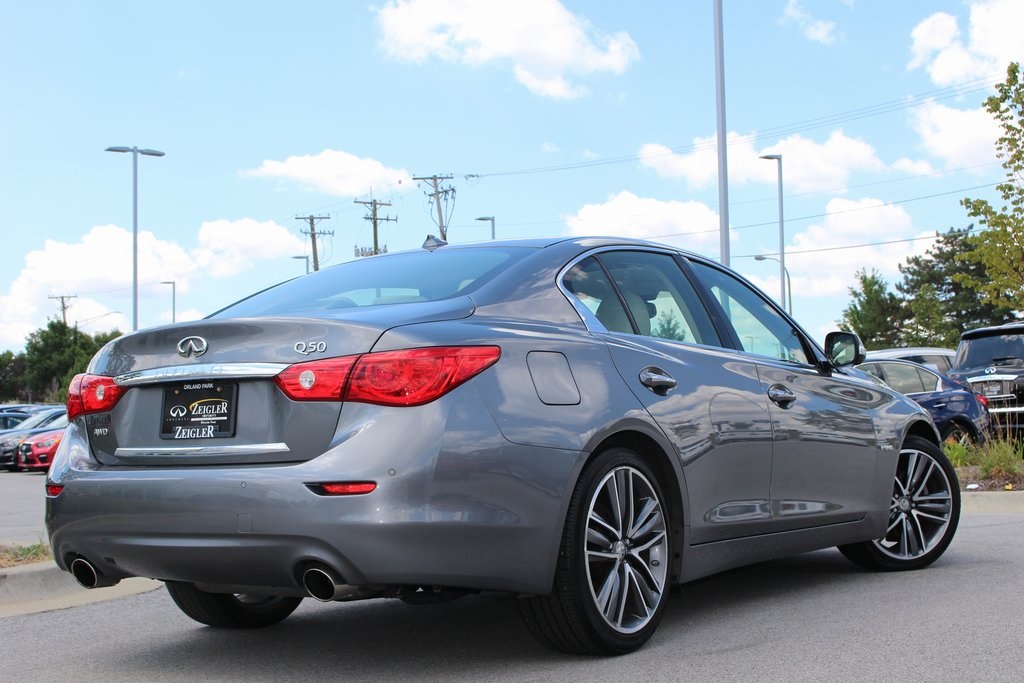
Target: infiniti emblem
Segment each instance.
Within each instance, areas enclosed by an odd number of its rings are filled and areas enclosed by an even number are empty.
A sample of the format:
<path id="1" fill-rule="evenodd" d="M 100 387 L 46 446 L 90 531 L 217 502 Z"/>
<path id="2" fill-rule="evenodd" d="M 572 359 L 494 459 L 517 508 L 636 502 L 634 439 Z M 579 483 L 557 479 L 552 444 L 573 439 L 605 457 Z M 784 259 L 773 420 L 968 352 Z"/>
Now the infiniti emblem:
<path id="1" fill-rule="evenodd" d="M 177 346 L 178 353 L 182 356 L 186 358 L 193 355 L 198 357 L 206 353 L 208 349 L 208 343 L 204 338 L 197 336 L 189 336 L 180 340 Z"/>
<path id="2" fill-rule="evenodd" d="M 997 371 L 995 367 L 987 367 L 984 372 L 987 374 L 993 374 Z"/>

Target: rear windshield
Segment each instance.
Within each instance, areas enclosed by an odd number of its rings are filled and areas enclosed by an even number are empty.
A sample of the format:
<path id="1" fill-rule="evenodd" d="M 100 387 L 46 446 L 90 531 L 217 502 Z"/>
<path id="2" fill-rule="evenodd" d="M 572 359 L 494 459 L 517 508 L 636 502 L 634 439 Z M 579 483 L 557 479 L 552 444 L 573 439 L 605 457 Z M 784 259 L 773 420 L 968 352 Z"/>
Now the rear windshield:
<path id="1" fill-rule="evenodd" d="M 513 263 L 534 250 L 523 247 L 498 248 L 480 247 L 402 253 L 368 258 L 340 264 L 281 284 L 248 297 L 209 316 L 213 318 L 225 318 L 299 314 L 347 308 L 441 300 L 471 293 Z"/>
<path id="2" fill-rule="evenodd" d="M 1011 366 L 1024 367 L 1024 335 L 1008 334 L 981 337 L 963 340 L 958 349 L 954 364 L 955 368 L 974 368 L 984 366 Z"/>

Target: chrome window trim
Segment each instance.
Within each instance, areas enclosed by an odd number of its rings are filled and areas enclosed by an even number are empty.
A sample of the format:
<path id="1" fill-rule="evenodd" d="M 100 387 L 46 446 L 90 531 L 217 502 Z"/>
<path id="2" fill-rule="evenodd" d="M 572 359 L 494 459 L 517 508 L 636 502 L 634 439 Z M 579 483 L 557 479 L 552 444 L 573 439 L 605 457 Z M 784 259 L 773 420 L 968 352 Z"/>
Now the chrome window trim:
<path id="1" fill-rule="evenodd" d="M 161 367 L 127 373 L 114 377 L 115 383 L 119 386 L 129 387 L 171 381 L 198 378 L 272 378 L 290 365 L 285 363 L 207 363 L 194 365 Z"/>

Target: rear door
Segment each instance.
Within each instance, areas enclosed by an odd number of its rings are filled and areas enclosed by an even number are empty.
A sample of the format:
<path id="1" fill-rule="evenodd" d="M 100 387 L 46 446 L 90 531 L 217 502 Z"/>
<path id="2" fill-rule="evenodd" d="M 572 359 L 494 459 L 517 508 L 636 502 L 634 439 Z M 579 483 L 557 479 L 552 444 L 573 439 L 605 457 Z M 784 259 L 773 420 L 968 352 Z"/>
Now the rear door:
<path id="1" fill-rule="evenodd" d="M 577 305 L 592 330 L 606 341 L 618 372 L 674 445 L 684 473 L 689 505 L 690 542 L 700 543 L 761 533 L 770 521 L 771 435 L 770 413 L 753 363 L 724 348 L 701 299 L 670 252 L 616 249 L 601 252 L 575 264 L 563 278 L 564 287 L 577 298 Z"/>

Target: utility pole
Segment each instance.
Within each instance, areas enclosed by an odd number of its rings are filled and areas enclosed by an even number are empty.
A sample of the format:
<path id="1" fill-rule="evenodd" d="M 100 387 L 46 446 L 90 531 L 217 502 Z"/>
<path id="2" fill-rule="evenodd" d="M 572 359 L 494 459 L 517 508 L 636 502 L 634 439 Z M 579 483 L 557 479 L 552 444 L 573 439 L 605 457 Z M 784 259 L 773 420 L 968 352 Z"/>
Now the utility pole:
<path id="1" fill-rule="evenodd" d="M 325 220 L 331 218 L 328 216 L 318 216 L 310 215 L 308 216 L 295 216 L 296 220 L 308 221 L 309 225 L 309 232 L 301 231 L 305 234 L 310 236 L 312 244 L 313 268 L 314 271 L 319 270 L 319 266 L 316 236 L 317 238 L 316 227 L 316 222 L 320 220 Z M 334 232 L 321 231 L 321 235 L 326 234 L 333 236 Z"/>
<path id="2" fill-rule="evenodd" d="M 63 323 L 66 327 L 67 321 L 66 312 L 70 305 L 66 301 L 77 297 L 77 295 L 51 295 L 47 297 L 52 300 L 59 300 L 61 304 L 59 304 L 62 316 Z"/>
<path id="3" fill-rule="evenodd" d="M 434 175 L 429 177 L 412 177 L 416 181 L 425 181 L 430 183 L 432 188 L 432 192 L 425 193 L 433 197 L 437 213 L 437 221 L 441 240 L 447 241 L 446 229 L 443 209 L 442 208 L 442 199 L 447 200 L 449 193 L 454 199 L 455 189 L 451 186 L 444 188 L 439 185 L 440 181 L 453 179 L 451 175 L 442 176 Z"/>
<path id="4" fill-rule="evenodd" d="M 376 255 L 387 251 L 386 245 L 381 251 L 378 242 L 378 221 L 392 221 L 397 222 L 397 218 L 386 217 L 380 218 L 378 214 L 378 207 L 384 206 L 385 208 L 392 205 L 388 202 L 384 202 L 372 199 L 368 201 L 362 200 L 355 200 L 355 203 L 364 205 L 370 207 L 371 211 L 370 215 L 363 217 L 367 220 L 371 220 L 373 228 L 373 247 L 372 252 L 367 253 L 365 248 L 356 247 L 356 256 Z"/>

